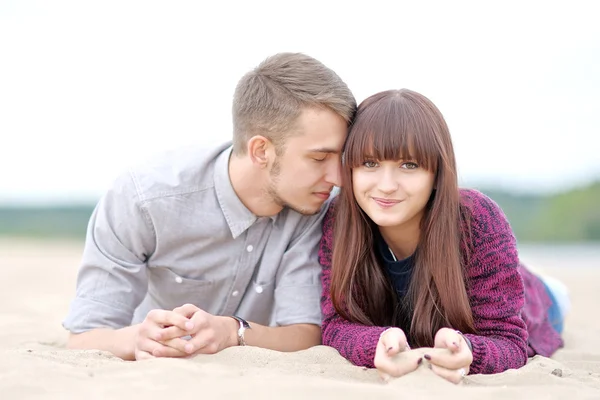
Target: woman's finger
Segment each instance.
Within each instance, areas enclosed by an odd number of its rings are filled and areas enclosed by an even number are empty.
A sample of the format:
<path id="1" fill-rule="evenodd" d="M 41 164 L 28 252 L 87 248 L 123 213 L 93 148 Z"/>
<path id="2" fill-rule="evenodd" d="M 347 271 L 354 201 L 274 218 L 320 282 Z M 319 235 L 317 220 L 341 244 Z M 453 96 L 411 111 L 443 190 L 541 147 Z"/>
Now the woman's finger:
<path id="1" fill-rule="evenodd" d="M 412 350 L 408 351 L 403 351 L 392 357 L 385 355 L 375 358 L 375 365 L 379 372 L 383 374 L 386 374 L 392 377 L 400 377 L 416 370 L 422 362 L 422 356 L 420 352 L 416 350 Z"/>
<path id="2" fill-rule="evenodd" d="M 401 329 L 397 328 L 390 328 L 382 333 L 380 337 L 380 342 L 383 346 L 387 354 L 391 356 L 396 354 L 402 351 L 410 350 L 406 337 L 404 333 Z"/>
<path id="3" fill-rule="evenodd" d="M 468 373 L 467 368 L 449 369 L 432 364 L 430 364 L 432 371 L 437 375 L 453 383 L 457 384 L 461 382 Z"/>
<path id="4" fill-rule="evenodd" d="M 472 361 L 472 354 L 465 343 L 463 341 L 458 351 L 454 352 L 448 349 L 438 348 L 432 349 L 435 351 L 427 351 L 423 357 L 432 364 L 451 370 L 456 370 L 462 367 L 469 366 Z"/>
<path id="5" fill-rule="evenodd" d="M 453 352 L 458 351 L 460 347 L 460 343 L 464 341 L 463 337 L 455 330 L 447 328 L 441 328 L 435 335 L 434 343 L 434 347 L 442 348 L 446 348 Z"/>

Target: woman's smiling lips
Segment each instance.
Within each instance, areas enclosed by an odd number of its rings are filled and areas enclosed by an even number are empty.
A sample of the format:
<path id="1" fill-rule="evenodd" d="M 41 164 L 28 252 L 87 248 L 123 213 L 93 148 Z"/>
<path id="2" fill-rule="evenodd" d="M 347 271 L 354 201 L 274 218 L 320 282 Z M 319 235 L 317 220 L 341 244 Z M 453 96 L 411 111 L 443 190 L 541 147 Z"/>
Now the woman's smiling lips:
<path id="1" fill-rule="evenodd" d="M 372 198 L 380 207 L 385 208 L 390 208 L 397 204 L 401 202 L 401 200 L 388 199 L 373 197 Z"/>

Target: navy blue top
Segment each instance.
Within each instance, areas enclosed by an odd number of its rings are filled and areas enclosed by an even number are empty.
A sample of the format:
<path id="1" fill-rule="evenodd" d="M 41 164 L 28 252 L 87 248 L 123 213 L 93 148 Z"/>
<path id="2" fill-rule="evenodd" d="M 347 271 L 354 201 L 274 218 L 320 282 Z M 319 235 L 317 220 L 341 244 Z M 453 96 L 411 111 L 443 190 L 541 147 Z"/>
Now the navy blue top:
<path id="1" fill-rule="evenodd" d="M 397 295 L 397 303 L 396 303 L 393 317 L 394 325 L 402 329 L 408 337 L 410 344 L 410 338 L 408 334 L 410 330 L 413 312 L 411 305 L 406 298 L 414 267 L 414 254 L 404 259 L 394 261 L 391 250 L 379 232 L 377 231 L 375 239 L 379 257 L 379 259 L 390 282 Z"/>
<path id="2" fill-rule="evenodd" d="M 378 232 L 375 239 L 377 247 L 383 266 L 392 285 L 398 295 L 400 301 L 407 293 L 412 274 L 414 263 L 414 254 L 404 259 L 395 261 L 390 250 L 388 245 L 383 238 Z"/>

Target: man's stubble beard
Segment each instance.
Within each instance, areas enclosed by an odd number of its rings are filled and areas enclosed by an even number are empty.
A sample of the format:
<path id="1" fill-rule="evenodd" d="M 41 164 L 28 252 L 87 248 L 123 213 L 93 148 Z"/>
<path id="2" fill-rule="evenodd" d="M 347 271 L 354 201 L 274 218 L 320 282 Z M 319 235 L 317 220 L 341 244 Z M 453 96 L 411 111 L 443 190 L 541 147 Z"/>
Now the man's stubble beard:
<path id="1" fill-rule="evenodd" d="M 267 189 L 267 194 L 272 201 L 279 206 L 283 208 L 289 208 L 301 214 L 306 215 L 312 215 L 316 214 L 319 210 L 312 211 L 307 209 L 303 207 L 298 207 L 291 204 L 285 201 L 279 194 L 277 188 L 280 181 L 279 176 L 281 171 L 281 167 L 278 156 L 274 162 L 270 172 L 271 181 Z"/>

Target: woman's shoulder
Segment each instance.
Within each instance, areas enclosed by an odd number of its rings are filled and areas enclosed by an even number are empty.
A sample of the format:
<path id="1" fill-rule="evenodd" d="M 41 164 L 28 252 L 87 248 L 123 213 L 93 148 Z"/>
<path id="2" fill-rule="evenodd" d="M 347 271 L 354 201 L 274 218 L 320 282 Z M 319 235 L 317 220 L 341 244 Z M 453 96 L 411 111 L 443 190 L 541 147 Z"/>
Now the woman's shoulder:
<path id="1" fill-rule="evenodd" d="M 462 248 L 467 256 L 466 261 L 469 266 L 469 276 L 490 279 L 494 279 L 510 270 L 516 269 L 519 264 L 516 238 L 508 221 L 502 210 L 494 200 L 479 191 L 472 189 L 461 189 L 461 221 L 463 236 Z"/>
<path id="2" fill-rule="evenodd" d="M 337 205 L 339 201 L 338 196 L 336 196 L 324 205 L 328 208 L 323 220 L 322 227 L 323 239 L 329 242 L 331 242 L 333 235 L 334 224 L 337 213 L 338 205 Z"/>
<path id="3" fill-rule="evenodd" d="M 322 233 L 319 248 L 319 263 L 326 269 L 330 267 L 333 248 L 334 224 L 337 208 L 338 199 L 337 196 L 325 205 L 328 209 L 323 220 Z"/>
<path id="4" fill-rule="evenodd" d="M 328 208 L 324 218 L 324 225 L 328 223 L 332 224 L 334 221 L 337 213 L 339 198 L 340 197 L 336 196 L 328 202 L 325 206 Z"/>
<path id="5" fill-rule="evenodd" d="M 502 233 L 507 231 L 512 232 L 510 225 L 502 209 L 493 199 L 481 192 L 475 189 L 465 188 L 460 190 L 460 199 L 461 211 L 463 215 L 463 224 L 468 224 L 471 231 L 485 235 Z"/>

